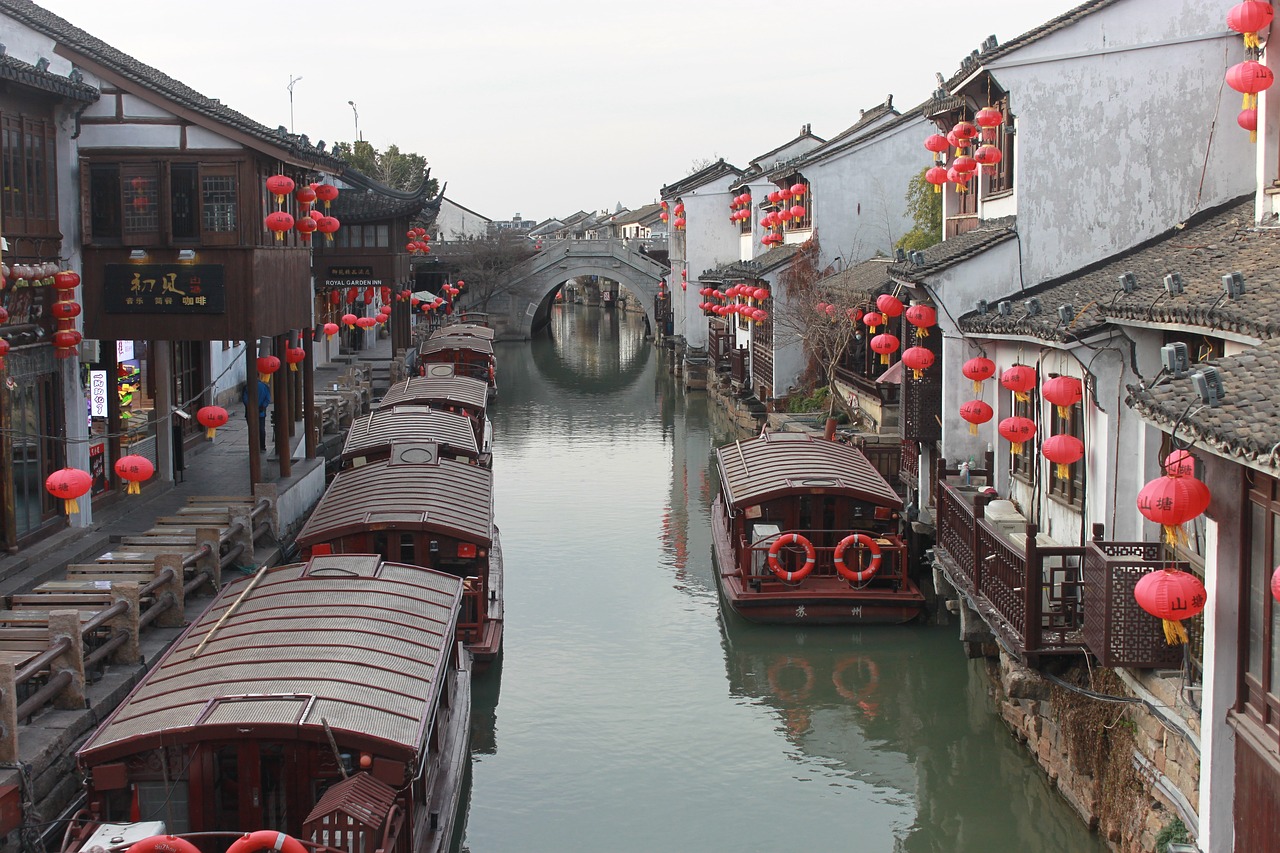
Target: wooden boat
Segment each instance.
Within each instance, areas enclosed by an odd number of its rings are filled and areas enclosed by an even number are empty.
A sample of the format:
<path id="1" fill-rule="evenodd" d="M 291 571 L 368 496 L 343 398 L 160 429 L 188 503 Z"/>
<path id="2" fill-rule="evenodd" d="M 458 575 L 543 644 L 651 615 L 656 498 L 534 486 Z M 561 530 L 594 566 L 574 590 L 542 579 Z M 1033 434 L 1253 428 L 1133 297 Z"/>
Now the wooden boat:
<path id="1" fill-rule="evenodd" d="M 721 491 L 713 503 L 712 518 L 716 573 L 724 601 L 742 617 L 755 622 L 808 624 L 905 623 L 922 614 L 925 599 L 908 572 L 907 548 L 896 532 L 903 502 L 858 449 L 802 433 L 766 433 L 754 439 L 735 442 L 715 451 Z"/>
<path id="2" fill-rule="evenodd" d="M 437 445 L 441 455 L 487 467 L 492 465 L 492 452 L 480 450 L 472 422 L 465 414 L 435 409 L 428 406 L 404 405 L 378 409 L 356 419 L 348 432 L 340 459 L 343 467 L 353 467 L 388 458 L 395 444 L 407 441 L 430 441 Z"/>
<path id="3" fill-rule="evenodd" d="M 495 660 L 501 648 L 503 625 L 502 555 L 498 531 L 493 522 L 493 472 L 489 469 L 439 456 L 437 445 L 427 442 L 396 443 L 389 458 L 338 472 L 295 540 L 304 555 L 375 553 L 390 561 L 408 563 L 450 573 L 465 580 L 462 612 L 457 625 L 458 639 L 465 642 L 479 670 Z"/>
<path id="4" fill-rule="evenodd" d="M 487 415 L 488 387 L 484 381 L 454 375 L 450 365 L 432 365 L 430 375 L 401 381 L 392 386 L 376 405 L 376 410 L 407 405 L 427 406 L 436 409 L 464 414 L 471 420 L 477 443 L 482 453 L 491 452 L 492 428 Z M 444 375 L 436 374 L 438 368 Z"/>
<path id="5" fill-rule="evenodd" d="M 467 335 L 479 337 L 492 342 L 495 338 L 495 330 L 488 326 L 480 323 L 464 321 L 441 326 L 433 332 L 431 336 L 442 335 Z"/>
<path id="6" fill-rule="evenodd" d="M 365 851 L 445 853 L 456 840 L 462 785 L 468 762 L 471 680 L 468 654 L 453 638 L 463 599 L 463 581 L 452 574 L 383 561 L 374 555 L 317 556 L 305 563 L 273 567 L 229 583 L 81 748 L 76 759 L 88 786 L 87 807 L 68 830 L 65 851 L 109 848 L 165 833 L 188 837 L 204 852 L 220 851 L 245 832 L 284 833 L 317 853 Z"/>
<path id="7" fill-rule="evenodd" d="M 490 396 L 495 396 L 497 391 L 496 378 L 496 360 L 492 340 L 475 334 L 445 333 L 449 326 L 433 334 L 419 346 L 418 360 L 423 376 L 428 375 L 432 365 L 451 365 L 455 375 L 485 381 Z"/>

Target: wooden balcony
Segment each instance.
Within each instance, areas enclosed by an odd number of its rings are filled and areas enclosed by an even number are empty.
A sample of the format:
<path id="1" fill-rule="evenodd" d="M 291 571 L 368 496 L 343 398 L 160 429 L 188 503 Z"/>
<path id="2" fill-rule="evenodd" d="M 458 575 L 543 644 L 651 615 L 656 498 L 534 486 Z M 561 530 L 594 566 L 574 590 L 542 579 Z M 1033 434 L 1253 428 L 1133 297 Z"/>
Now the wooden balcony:
<path id="1" fill-rule="evenodd" d="M 935 488 L 937 537 L 934 556 L 953 584 L 962 592 L 1007 649 L 1033 666 L 1041 655 L 1092 653 L 1107 667 L 1154 667 L 1176 664 L 1182 652 L 1165 648 L 1161 622 L 1140 610 L 1133 598 L 1133 586 L 1142 575 L 1170 565 L 1159 559 L 1159 544 L 1105 542 L 1102 525 L 1095 525 L 1091 541 L 1082 546 L 1051 545 L 1032 522 L 1015 523 L 986 517 L 992 497 L 982 494 L 977 486 L 958 484 L 959 469 L 948 469 L 941 459 Z M 972 477 L 986 476 L 985 470 L 970 471 Z"/>

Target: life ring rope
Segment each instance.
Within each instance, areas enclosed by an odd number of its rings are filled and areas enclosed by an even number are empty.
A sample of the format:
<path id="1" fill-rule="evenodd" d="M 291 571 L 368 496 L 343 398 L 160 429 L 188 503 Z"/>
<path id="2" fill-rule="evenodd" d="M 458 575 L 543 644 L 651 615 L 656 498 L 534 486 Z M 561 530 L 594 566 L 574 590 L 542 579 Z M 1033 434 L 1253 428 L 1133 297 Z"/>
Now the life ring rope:
<path id="1" fill-rule="evenodd" d="M 768 565 L 771 571 L 781 580 L 787 583 L 797 583 L 805 579 L 813 570 L 816 564 L 816 551 L 811 541 L 801 534 L 792 532 L 787 532 L 779 535 L 770 546 L 768 552 Z M 786 569 L 782 564 L 778 557 L 783 548 L 792 544 L 800 546 L 805 551 L 805 563 L 801 568 L 793 572 Z"/>
<path id="2" fill-rule="evenodd" d="M 875 539 L 864 533 L 854 533 L 841 540 L 835 548 L 833 559 L 834 566 L 839 576 L 852 583 L 867 583 L 879 572 L 882 561 L 881 548 Z M 854 545 L 858 545 L 860 550 L 868 550 L 871 556 L 867 566 L 862 569 L 860 558 L 858 564 L 859 568 L 855 569 L 847 565 L 844 558 L 847 550 Z"/>

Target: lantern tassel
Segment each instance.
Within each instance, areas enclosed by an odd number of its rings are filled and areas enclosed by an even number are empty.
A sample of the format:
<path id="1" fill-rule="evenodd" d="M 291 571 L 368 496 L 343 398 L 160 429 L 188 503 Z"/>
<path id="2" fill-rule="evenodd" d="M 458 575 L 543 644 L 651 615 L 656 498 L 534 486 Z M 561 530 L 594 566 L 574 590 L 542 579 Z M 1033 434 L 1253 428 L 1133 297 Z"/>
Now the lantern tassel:
<path id="1" fill-rule="evenodd" d="M 141 494 L 140 482 L 131 480 L 128 483 L 126 490 L 126 494 L 133 495 Z"/>
<path id="2" fill-rule="evenodd" d="M 266 382 L 270 382 L 271 376 L 270 374 L 260 372 L 258 375 L 260 381 Z"/>
<path id="3" fill-rule="evenodd" d="M 1022 403 L 1030 403 L 1030 396 L 1028 392 L 1022 391 L 1018 391 L 1014 393 L 1015 400 Z"/>
<path id="4" fill-rule="evenodd" d="M 64 499 L 64 509 L 67 515 L 79 513 L 78 504 L 78 499 Z"/>
<path id="5" fill-rule="evenodd" d="M 882 353 L 880 356 L 880 363 L 883 365 L 888 365 L 890 362 L 889 355 L 886 353 Z"/>
<path id="6" fill-rule="evenodd" d="M 934 192 L 935 194 L 939 194 L 943 191 L 941 185 L 935 184 L 934 187 Z"/>
<path id="7" fill-rule="evenodd" d="M 1063 480 L 1069 479 L 1070 475 L 1070 465 L 1066 464 L 1058 463 L 1056 469 L 1058 479 Z"/>
<path id="8" fill-rule="evenodd" d="M 1023 451 L 1023 444 L 1019 442 L 1011 442 L 1011 449 L 1013 454 L 1017 455 L 1021 455 Z"/>
<path id="9" fill-rule="evenodd" d="M 216 428 L 209 427 L 206 431 L 206 436 L 208 440 L 214 440 L 216 435 Z"/>
<path id="10" fill-rule="evenodd" d="M 1059 418 L 1065 420 L 1069 417 L 1069 406 L 1060 405 L 1056 407 Z"/>
<path id="11" fill-rule="evenodd" d="M 973 391 L 975 395 L 980 395 L 982 391 L 982 380 L 974 380 L 972 383 L 973 387 Z"/>
<path id="12" fill-rule="evenodd" d="M 1258 49 L 1261 47 L 1257 32 L 1243 34 L 1244 45 L 1246 49 Z"/>
<path id="13" fill-rule="evenodd" d="M 927 328 L 921 327 L 917 327 L 917 331 L 916 333 L 918 338 L 923 338 L 929 335 Z"/>
<path id="14" fill-rule="evenodd" d="M 1257 140 L 1257 135 L 1256 131 L 1250 131 L 1250 142 L 1256 144 Z"/>
<path id="15" fill-rule="evenodd" d="M 290 368 L 291 372 L 297 372 L 298 368 L 296 363 L 290 363 Z"/>
<path id="16" fill-rule="evenodd" d="M 979 431 L 977 425 L 973 423 L 969 423 L 969 434 L 975 436 L 979 434 Z"/>
<path id="17" fill-rule="evenodd" d="M 1185 629 L 1180 621 L 1170 620 L 1162 620 L 1166 643 L 1171 646 L 1185 644 L 1189 642 L 1189 637 Z"/>

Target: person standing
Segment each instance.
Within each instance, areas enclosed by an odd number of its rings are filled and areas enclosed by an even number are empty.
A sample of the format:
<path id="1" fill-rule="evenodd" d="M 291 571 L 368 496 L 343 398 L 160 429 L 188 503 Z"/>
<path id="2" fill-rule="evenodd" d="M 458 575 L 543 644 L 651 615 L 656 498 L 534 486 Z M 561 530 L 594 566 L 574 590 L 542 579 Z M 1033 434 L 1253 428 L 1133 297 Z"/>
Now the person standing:
<path id="1" fill-rule="evenodd" d="M 267 410 L 271 403 L 271 390 L 268 383 L 259 379 L 257 383 L 257 409 L 259 425 L 259 446 L 262 451 L 267 450 L 266 433 Z M 241 396 L 244 403 L 246 419 L 250 417 L 249 404 L 249 393 L 250 385 L 247 381 Z"/>

